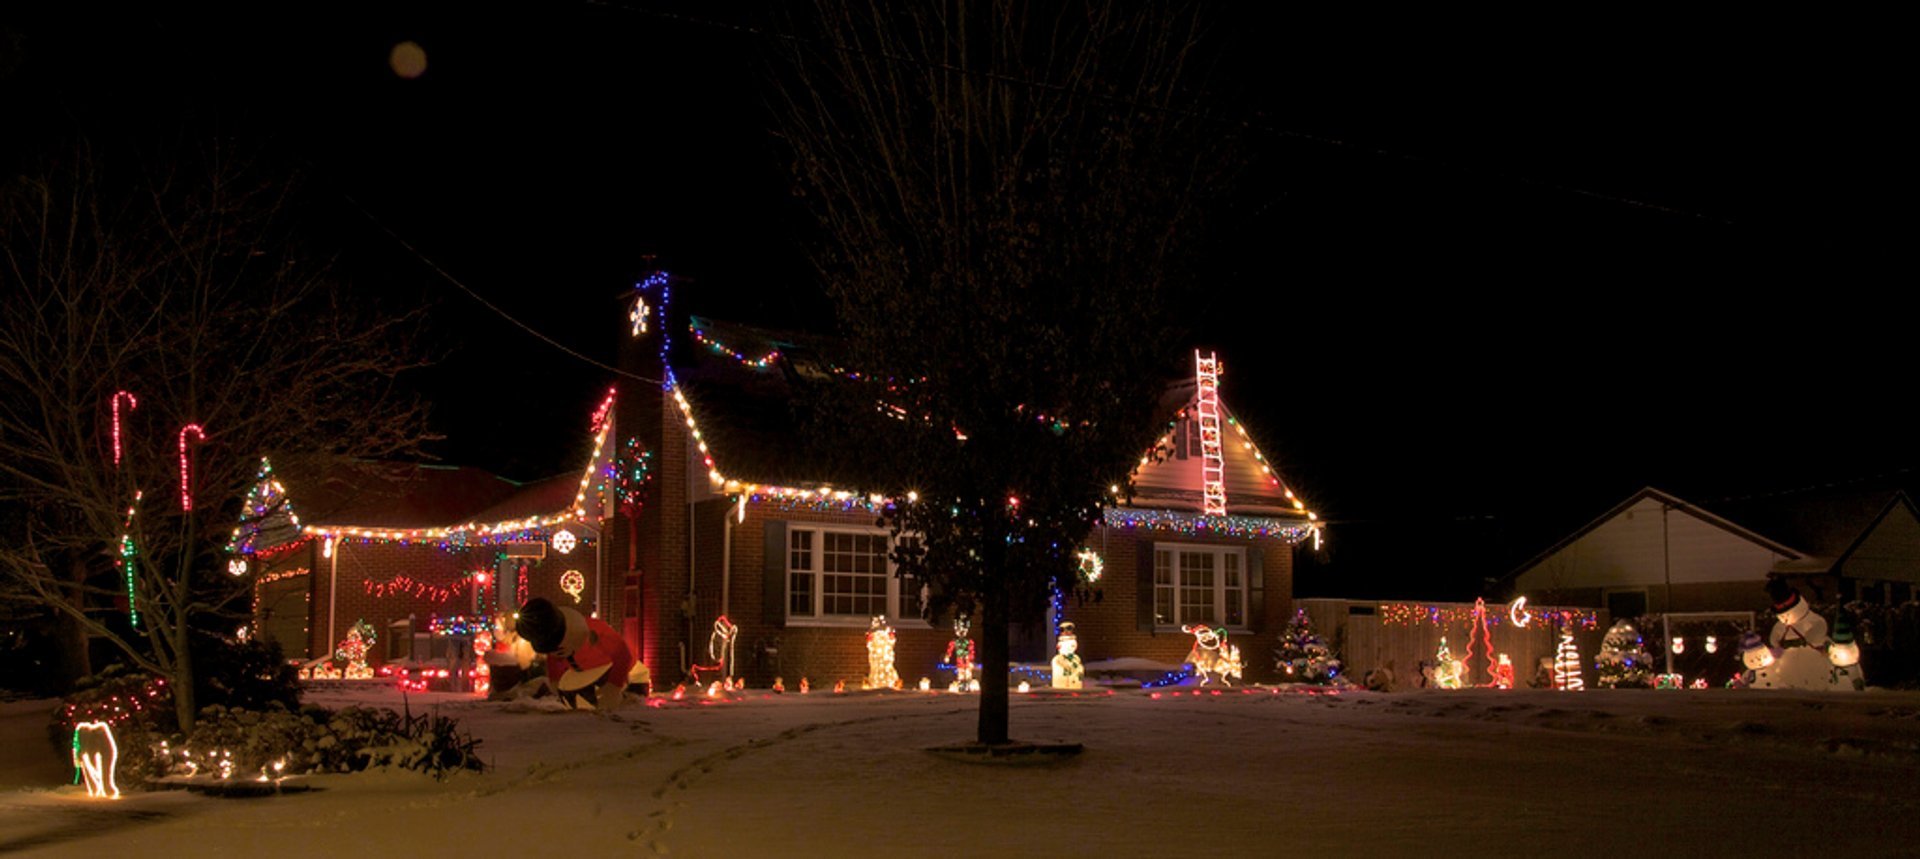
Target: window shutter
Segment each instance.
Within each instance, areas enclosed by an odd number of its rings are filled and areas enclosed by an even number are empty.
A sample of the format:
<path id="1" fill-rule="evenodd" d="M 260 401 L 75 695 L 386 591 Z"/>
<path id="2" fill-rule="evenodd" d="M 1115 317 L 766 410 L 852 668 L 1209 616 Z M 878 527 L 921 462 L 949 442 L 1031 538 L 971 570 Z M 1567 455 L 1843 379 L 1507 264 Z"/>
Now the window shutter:
<path id="1" fill-rule="evenodd" d="M 786 521 L 770 520 L 765 523 L 763 569 L 763 621 L 775 629 L 784 627 L 786 618 L 788 542 Z"/>
<path id="2" fill-rule="evenodd" d="M 1249 592 L 1248 601 L 1248 624 L 1250 629 L 1256 632 L 1260 631 L 1265 624 L 1265 597 L 1264 551 L 1260 546 L 1251 546 L 1247 553 L 1247 567 Z"/>
<path id="3" fill-rule="evenodd" d="M 1157 552 L 1155 543 L 1150 540 L 1140 543 L 1140 550 L 1137 556 L 1137 631 L 1152 633 L 1155 627 L 1155 599 L 1154 568 Z"/>

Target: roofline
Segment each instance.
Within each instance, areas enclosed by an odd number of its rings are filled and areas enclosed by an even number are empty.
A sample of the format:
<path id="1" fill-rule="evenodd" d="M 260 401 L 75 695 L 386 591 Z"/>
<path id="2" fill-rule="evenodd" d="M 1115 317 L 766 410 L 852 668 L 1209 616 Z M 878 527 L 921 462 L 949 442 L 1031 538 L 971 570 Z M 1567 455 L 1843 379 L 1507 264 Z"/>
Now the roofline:
<path id="1" fill-rule="evenodd" d="M 1677 509 L 1713 526 L 1795 560 L 1810 557 L 1808 553 L 1791 548 L 1671 494 L 1649 486 L 1643 488 L 1576 531 L 1532 557 L 1502 577 L 1502 581 L 1510 582 L 1537 566 L 1550 556 L 1564 549 L 1595 530 L 1600 526 L 1647 498 L 1659 500 L 1670 509 Z"/>
<path id="2" fill-rule="evenodd" d="M 1862 528 L 1849 545 L 1835 557 L 1828 569 L 1843 568 L 1852 555 L 1897 506 L 1904 505 L 1916 518 L 1920 520 L 1920 511 L 1903 489 L 1897 489 L 1880 510 L 1866 526 Z"/>

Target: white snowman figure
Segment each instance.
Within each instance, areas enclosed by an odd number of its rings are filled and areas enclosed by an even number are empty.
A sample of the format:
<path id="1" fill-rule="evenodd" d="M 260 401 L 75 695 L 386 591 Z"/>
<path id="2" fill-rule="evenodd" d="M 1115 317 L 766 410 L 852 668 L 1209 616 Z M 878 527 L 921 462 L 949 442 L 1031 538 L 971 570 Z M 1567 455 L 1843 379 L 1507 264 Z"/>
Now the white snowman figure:
<path id="1" fill-rule="evenodd" d="M 1827 651 L 1830 642 L 1827 621 L 1813 610 L 1796 590 L 1779 579 L 1770 581 L 1768 588 L 1773 599 L 1776 622 L 1768 637 L 1769 650 L 1777 656 L 1771 664 L 1755 669 L 1754 688 L 1812 690 L 1853 689 L 1851 674 L 1842 685 Z"/>
<path id="2" fill-rule="evenodd" d="M 1835 620 L 1828 656 L 1833 666 L 1833 688 L 1861 691 L 1865 688 L 1864 674 L 1859 664 L 1860 652 L 1850 625 L 1845 616 L 1841 615 Z"/>
<path id="3" fill-rule="evenodd" d="M 1057 654 L 1052 660 L 1052 684 L 1053 688 L 1082 689 L 1085 672 L 1083 660 L 1077 654 L 1077 637 L 1073 622 L 1061 622 L 1057 644 Z"/>

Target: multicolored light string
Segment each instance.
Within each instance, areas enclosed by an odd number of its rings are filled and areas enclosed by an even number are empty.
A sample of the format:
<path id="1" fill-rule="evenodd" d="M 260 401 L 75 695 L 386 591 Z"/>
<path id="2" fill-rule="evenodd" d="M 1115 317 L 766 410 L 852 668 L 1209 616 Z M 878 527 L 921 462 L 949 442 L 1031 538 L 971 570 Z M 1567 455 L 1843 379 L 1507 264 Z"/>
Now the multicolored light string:
<path id="1" fill-rule="evenodd" d="M 188 436 L 192 435 L 197 443 L 204 444 L 206 439 L 202 426 L 196 423 L 183 426 L 178 434 L 181 483 L 181 503 L 183 512 L 191 512 L 192 506 L 190 471 L 191 463 Z"/>
<path id="2" fill-rule="evenodd" d="M 765 354 L 755 357 L 731 348 L 696 325 L 690 324 L 689 329 L 694 340 L 719 354 L 728 356 L 745 366 L 755 369 L 765 369 L 783 357 L 777 348 L 770 348 Z"/>
<path id="3" fill-rule="evenodd" d="M 116 470 L 122 463 L 122 424 L 120 408 L 120 402 L 124 397 L 129 412 L 137 408 L 137 398 L 133 393 L 123 390 L 115 392 L 111 400 L 112 423 L 113 459 Z"/>
<path id="4" fill-rule="evenodd" d="M 1188 536 L 1223 536 L 1243 538 L 1273 537 L 1295 544 L 1308 537 L 1317 528 L 1314 524 L 1264 517 L 1235 515 L 1209 516 L 1185 511 L 1108 507 L 1104 513 L 1104 521 L 1110 527 L 1168 531 Z"/>

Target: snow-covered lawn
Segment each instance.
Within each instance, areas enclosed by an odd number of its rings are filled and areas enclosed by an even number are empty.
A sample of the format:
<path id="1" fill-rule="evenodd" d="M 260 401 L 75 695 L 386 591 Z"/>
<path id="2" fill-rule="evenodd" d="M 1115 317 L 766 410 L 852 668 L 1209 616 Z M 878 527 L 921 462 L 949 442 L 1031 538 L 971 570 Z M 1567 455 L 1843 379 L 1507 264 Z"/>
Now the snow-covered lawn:
<path id="1" fill-rule="evenodd" d="M 220 799 L 177 791 L 132 794 L 118 802 L 89 801 L 68 785 L 21 786 L 25 773 L 47 773 L 42 735 L 23 745 L 22 721 L 41 727 L 51 703 L 0 707 L 7 743 L 0 757 L 0 850 L 54 855 L 357 856 L 677 855 L 682 856 L 1155 856 L 1189 852 L 1216 855 L 1625 856 L 1910 855 L 1920 851 L 1920 693 L 1804 694 L 1723 691 L 1558 693 L 1533 690 L 1335 694 L 1226 690 L 1221 694 L 1014 696 L 1013 732 L 1023 740 L 1084 742 L 1087 751 L 1065 764 L 1020 766 L 967 764 L 929 755 L 925 747 L 971 738 L 976 699 L 946 694 L 751 694 L 739 702 L 628 709 L 613 718 L 431 694 L 411 696 L 413 708 L 434 707 L 480 736 L 493 770 L 442 781 L 387 771 L 313 779 L 316 791 L 259 799 Z M 315 704 L 402 706 L 398 692 L 312 693 Z"/>

